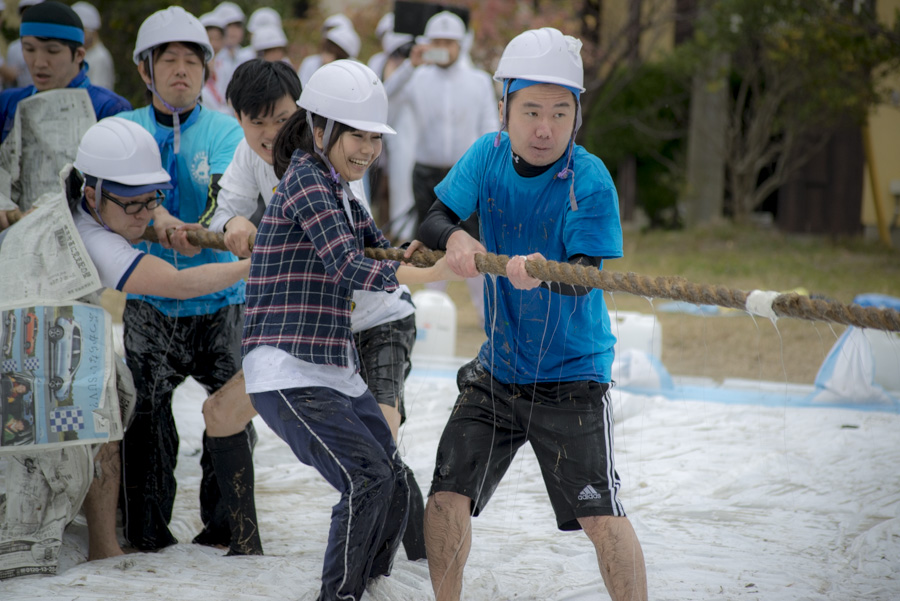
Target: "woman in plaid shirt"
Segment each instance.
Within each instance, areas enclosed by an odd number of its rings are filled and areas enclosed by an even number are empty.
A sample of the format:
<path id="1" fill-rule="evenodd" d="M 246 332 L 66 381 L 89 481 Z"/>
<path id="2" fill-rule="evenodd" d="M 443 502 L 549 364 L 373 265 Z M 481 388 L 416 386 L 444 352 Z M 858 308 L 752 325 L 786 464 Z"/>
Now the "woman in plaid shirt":
<path id="1" fill-rule="evenodd" d="M 342 495 L 334 508 L 322 575 L 321 600 L 361 598 L 368 579 L 388 574 L 406 524 L 409 489 L 391 432 L 376 402 L 359 373 L 359 361 L 350 327 L 351 297 L 353 290 L 393 291 L 400 285 L 456 278 L 442 260 L 431 268 L 418 268 L 393 262 L 366 259 L 363 248 L 390 246 L 368 213 L 350 193 L 348 182 L 361 179 L 382 150 L 382 135 L 395 133 L 387 124 L 387 98 L 381 82 L 369 68 L 355 61 L 339 60 L 318 69 L 305 87 L 297 104 L 301 107 L 284 126 L 275 142 L 275 169 L 281 180 L 260 223 L 251 257 L 242 351 L 247 393 L 264 421 L 287 443 L 302 462 L 316 468 Z"/>

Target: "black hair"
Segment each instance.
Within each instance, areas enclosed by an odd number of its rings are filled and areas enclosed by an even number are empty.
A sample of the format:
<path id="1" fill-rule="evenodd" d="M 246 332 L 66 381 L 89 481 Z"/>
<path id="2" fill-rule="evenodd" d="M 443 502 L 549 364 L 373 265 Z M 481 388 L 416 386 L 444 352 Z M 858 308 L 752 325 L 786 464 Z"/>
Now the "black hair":
<path id="1" fill-rule="evenodd" d="M 304 151 L 320 160 L 315 151 L 315 144 L 314 137 L 308 126 L 306 119 L 307 110 L 302 108 L 295 112 L 281 128 L 274 142 L 273 153 L 273 164 L 277 178 L 281 179 L 289 166 L 294 151 L 299 149 Z M 335 120 L 333 128 L 325 153 L 326 157 L 342 134 L 356 129 Z M 313 113 L 312 118 L 314 128 L 326 128 L 326 118 Z"/>
<path id="2" fill-rule="evenodd" d="M 74 59 L 76 51 L 80 48 L 84 47 L 84 45 L 75 41 L 58 38 L 40 37 L 35 38 L 42 42 L 47 42 L 54 41 L 69 47 L 72 59 Z M 83 65 L 84 61 L 83 58 L 79 63 L 79 65 Z"/>
<path id="3" fill-rule="evenodd" d="M 297 73 L 287 64 L 280 61 L 272 62 L 261 59 L 252 59 L 238 66 L 234 72 L 226 90 L 226 98 L 231 104 L 237 116 L 241 117 L 245 116 L 254 119 L 271 115 L 277 102 L 287 94 L 295 101 L 299 99 L 301 92 L 301 84 Z"/>
<path id="4" fill-rule="evenodd" d="M 348 52 L 334 42 L 326 38 L 322 40 L 321 47 L 321 52 L 326 52 L 334 56 L 336 60 L 346 59 L 350 58 Z"/>
<path id="5" fill-rule="evenodd" d="M 84 180 L 78 169 L 73 167 L 69 173 L 64 183 L 64 190 L 68 205 L 70 210 L 74 211 L 83 196 L 83 188 Z"/>

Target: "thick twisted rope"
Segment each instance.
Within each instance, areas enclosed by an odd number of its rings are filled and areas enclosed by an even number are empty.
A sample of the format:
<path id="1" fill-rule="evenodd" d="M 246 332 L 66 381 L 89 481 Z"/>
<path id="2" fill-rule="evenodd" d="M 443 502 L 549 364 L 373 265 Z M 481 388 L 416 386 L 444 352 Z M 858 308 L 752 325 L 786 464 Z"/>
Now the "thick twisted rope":
<path id="1" fill-rule="evenodd" d="M 747 311 L 753 314 L 770 318 L 785 317 L 828 322 L 896 332 L 900 332 L 900 311 L 842 304 L 836 301 L 809 298 L 795 293 L 753 292 L 691 282 L 679 276 L 661 276 L 653 278 L 633 273 L 608 272 L 587 266 L 544 260 L 527 260 L 525 266 L 529 275 L 540 280 L 605 290 L 609 292 L 623 292 L 648 298 L 658 298 L 718 306 Z M 419 267 L 429 267 L 444 255 L 443 251 L 417 250 L 408 261 L 403 258 L 403 250 L 394 248 L 382 249 L 366 248 L 366 256 L 378 260 L 393 260 L 406 262 Z M 187 230 L 187 241 L 198 247 L 225 251 L 224 234 L 201 230 Z M 479 273 L 506 276 L 507 255 L 477 254 L 474 260 Z M 155 230 L 148 226 L 143 236 L 144 241 L 159 242 Z M 13 214 L 11 221 L 16 222 L 21 216 Z M 168 230 L 170 237 L 174 230 Z"/>

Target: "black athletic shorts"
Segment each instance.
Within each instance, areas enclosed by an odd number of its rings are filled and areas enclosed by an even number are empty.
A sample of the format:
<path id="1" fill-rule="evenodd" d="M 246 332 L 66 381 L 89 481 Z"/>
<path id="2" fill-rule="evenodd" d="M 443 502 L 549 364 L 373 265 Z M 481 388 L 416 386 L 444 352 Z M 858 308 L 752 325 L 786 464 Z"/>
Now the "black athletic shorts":
<path id="1" fill-rule="evenodd" d="M 378 403 L 397 408 L 401 416 L 401 424 L 406 418 L 404 403 L 404 382 L 411 369 L 410 357 L 416 336 L 415 316 L 412 314 L 406 317 L 373 327 L 353 335 L 360 358 L 360 373 Z"/>
<path id="2" fill-rule="evenodd" d="M 624 516 L 625 512 L 617 497 L 620 481 L 613 462 L 613 423 L 608 384 L 590 381 L 560 382 L 509 385 L 497 382 L 477 359 L 460 368 L 457 379 L 460 394 L 439 443 L 430 495 L 442 491 L 450 491 L 472 498 L 472 515 L 477 516 L 484 509 L 519 449 L 526 441 L 530 442 L 539 464 L 559 528 L 563 530 L 580 530 L 577 518 L 608 515 Z"/>

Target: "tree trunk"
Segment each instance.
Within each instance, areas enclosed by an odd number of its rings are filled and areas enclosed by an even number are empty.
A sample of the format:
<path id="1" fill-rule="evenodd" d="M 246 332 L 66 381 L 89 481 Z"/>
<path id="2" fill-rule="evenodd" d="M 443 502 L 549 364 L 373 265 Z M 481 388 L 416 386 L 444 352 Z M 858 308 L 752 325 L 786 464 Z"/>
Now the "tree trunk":
<path id="1" fill-rule="evenodd" d="M 680 202 L 683 208 L 682 214 L 688 227 L 720 221 L 723 217 L 723 208 L 725 180 L 726 133 L 728 117 L 728 87 L 724 78 L 729 62 L 727 55 L 722 55 L 712 60 L 705 70 L 694 77 L 692 87 L 690 125 L 688 142 L 686 184 Z"/>

